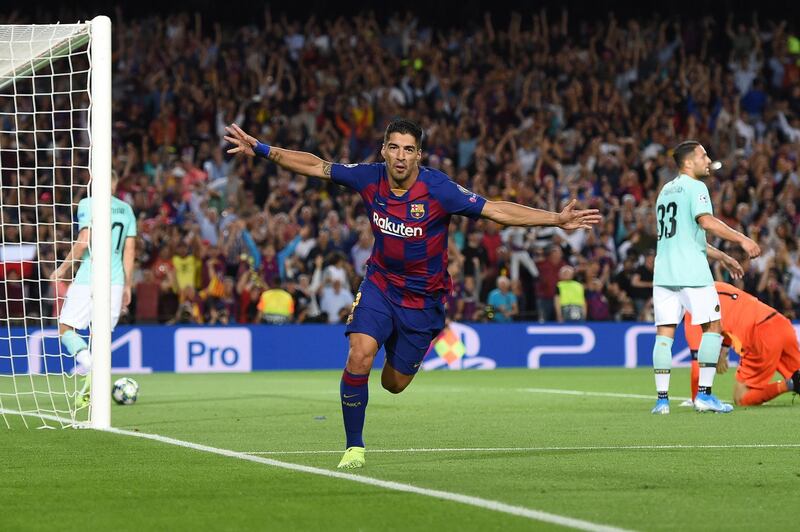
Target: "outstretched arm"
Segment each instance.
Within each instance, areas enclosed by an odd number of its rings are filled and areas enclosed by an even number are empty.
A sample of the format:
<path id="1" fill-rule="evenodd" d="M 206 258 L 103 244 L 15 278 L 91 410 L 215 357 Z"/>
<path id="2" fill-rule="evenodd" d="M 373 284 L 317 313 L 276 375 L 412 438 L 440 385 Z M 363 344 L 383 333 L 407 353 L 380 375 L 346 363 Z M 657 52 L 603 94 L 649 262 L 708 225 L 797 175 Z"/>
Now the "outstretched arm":
<path id="1" fill-rule="evenodd" d="M 233 154 L 242 153 L 251 157 L 258 155 L 267 158 L 276 164 L 292 172 L 304 175 L 326 179 L 330 179 L 332 164 L 310 153 L 290 150 L 269 146 L 260 142 L 255 138 L 247 134 L 236 123 L 225 128 L 228 133 L 224 139 L 235 146 L 226 152 Z"/>
<path id="2" fill-rule="evenodd" d="M 560 213 L 527 207 L 516 203 L 503 201 L 487 201 L 481 213 L 482 217 L 490 219 L 502 225 L 527 227 L 534 226 L 557 226 L 566 230 L 587 229 L 601 221 L 601 216 L 597 209 L 575 210 L 576 200 L 572 200 Z"/>

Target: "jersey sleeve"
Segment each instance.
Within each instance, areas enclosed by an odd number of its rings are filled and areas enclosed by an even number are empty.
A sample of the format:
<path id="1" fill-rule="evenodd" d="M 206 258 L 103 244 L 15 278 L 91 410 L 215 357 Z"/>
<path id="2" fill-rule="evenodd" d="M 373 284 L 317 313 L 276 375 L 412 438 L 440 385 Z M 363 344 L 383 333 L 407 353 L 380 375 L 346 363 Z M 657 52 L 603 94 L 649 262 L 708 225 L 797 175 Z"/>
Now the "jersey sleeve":
<path id="1" fill-rule="evenodd" d="M 91 206 L 90 202 L 88 198 L 85 198 L 80 201 L 78 206 L 77 215 L 79 230 L 90 227 L 92 219 L 91 210 Z"/>
<path id="2" fill-rule="evenodd" d="M 126 237 L 137 237 L 137 222 L 135 216 L 131 207 L 127 205 L 127 213 L 128 221 L 127 228 Z"/>
<path id="3" fill-rule="evenodd" d="M 445 176 L 440 183 L 431 190 L 432 194 L 442 205 L 449 214 L 462 215 L 474 219 L 479 218 L 486 202 L 485 198 L 457 184 Z"/>
<path id="4" fill-rule="evenodd" d="M 379 176 L 377 167 L 372 164 L 342 164 L 334 163 L 331 169 L 331 178 L 333 182 L 352 189 L 359 192 L 370 183 L 376 181 Z"/>
<path id="5" fill-rule="evenodd" d="M 690 192 L 691 197 L 689 198 L 692 218 L 696 220 L 700 216 L 704 214 L 713 214 L 713 209 L 708 189 L 705 184 L 701 182 L 697 182 Z"/>

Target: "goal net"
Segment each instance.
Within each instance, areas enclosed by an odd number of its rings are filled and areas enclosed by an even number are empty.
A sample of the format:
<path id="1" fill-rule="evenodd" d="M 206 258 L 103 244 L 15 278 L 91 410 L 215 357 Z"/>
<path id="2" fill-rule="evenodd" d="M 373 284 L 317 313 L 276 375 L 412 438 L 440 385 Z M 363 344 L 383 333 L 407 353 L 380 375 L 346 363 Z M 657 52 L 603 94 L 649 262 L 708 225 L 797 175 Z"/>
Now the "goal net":
<path id="1" fill-rule="evenodd" d="M 108 427 L 110 364 L 101 360 L 111 358 L 101 347 L 110 344 L 108 289 L 98 288 L 100 282 L 110 283 L 102 268 L 110 269 L 110 257 L 104 266 L 100 254 L 109 219 L 94 211 L 110 203 L 110 23 L 106 17 L 100 17 L 83 24 L 28 25 L 0 25 L 0 415 L 6 427 L 64 427 L 85 424 Z M 93 358 L 101 359 L 90 378 L 101 387 L 84 407 L 76 401 L 84 380 L 59 337 L 59 314 L 69 282 L 80 265 L 80 256 L 71 261 L 64 278 L 49 279 L 58 265 L 63 262 L 77 236 L 76 208 L 81 199 L 91 194 L 94 206 L 90 250 L 92 265 L 99 266 L 99 275 L 94 276 L 92 290 L 95 314 L 105 306 L 106 319 L 93 320 L 90 331 L 78 331 L 92 348 Z"/>

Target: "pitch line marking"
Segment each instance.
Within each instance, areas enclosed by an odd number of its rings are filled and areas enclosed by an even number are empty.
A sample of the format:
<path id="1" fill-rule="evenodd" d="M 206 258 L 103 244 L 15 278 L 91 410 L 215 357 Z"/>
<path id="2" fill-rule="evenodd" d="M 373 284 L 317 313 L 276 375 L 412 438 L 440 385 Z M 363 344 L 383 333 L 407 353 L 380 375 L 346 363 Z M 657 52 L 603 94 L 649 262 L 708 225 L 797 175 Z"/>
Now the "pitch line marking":
<path id="1" fill-rule="evenodd" d="M 571 390 L 544 388 L 522 388 L 517 390 L 522 392 L 550 394 L 595 397 L 605 397 L 631 399 L 637 399 L 654 400 L 654 395 L 631 394 L 625 393 L 603 392 L 598 392 L 575 390 Z M 675 400 L 682 401 L 692 399 L 689 397 L 670 397 L 670 400 Z"/>
<path id="2" fill-rule="evenodd" d="M 130 431 L 122 429 L 110 428 L 106 432 L 152 440 L 195 450 L 262 464 L 285 469 L 352 481 L 396 491 L 411 493 L 451 501 L 508 514 L 576 529 L 594 532 L 630 532 L 625 529 L 591 522 L 472 496 L 438 490 L 434 490 L 391 481 L 387 481 L 266 458 L 250 453 L 239 452 L 185 441 L 154 434 Z M 373 450 L 369 452 L 466 452 L 495 451 L 499 452 L 528 451 L 609 450 L 709 448 L 790 447 L 795 445 L 769 445 L 715 446 L 653 446 L 599 447 L 504 448 Z M 642 395 L 539 388 L 524 388 L 519 391 L 535 393 L 548 393 L 564 395 L 614 397 L 619 398 L 652 399 L 651 396 Z M 43 419 L 74 422 L 58 416 L 38 414 Z M 24 415 L 29 414 L 12 410 L 2 409 L 3 413 Z M 284 452 L 279 454 L 308 454 L 307 452 Z M 340 451 L 314 451 L 314 453 L 339 453 Z M 260 454 L 278 454 L 277 452 L 267 451 Z M 680 400 L 686 398 L 674 398 Z M 83 428 L 81 424 L 76 425 Z"/>
<path id="3" fill-rule="evenodd" d="M 113 428 L 98 431 L 151 440 L 194 450 L 304 473 L 314 474 L 326 477 L 351 481 L 395 491 L 405 492 L 463 504 L 538 521 L 590 532 L 633 532 L 627 529 L 600 524 L 500 502 L 451 492 L 418 487 L 413 485 L 324 469 L 271 459 L 231 450 L 204 445 L 159 435 Z M 55 421 L 67 421 L 66 418 L 46 414 L 39 417 Z M 26 413 L 12 410 L 0 409 L 1 413 L 23 415 Z"/>
<path id="4" fill-rule="evenodd" d="M 526 447 L 490 447 L 458 448 L 417 448 L 395 449 L 368 449 L 368 453 L 412 453 L 469 452 L 543 452 L 576 451 L 655 450 L 692 450 L 715 449 L 765 449 L 769 448 L 782 449 L 800 448 L 800 443 L 787 443 L 785 444 L 706 444 L 688 445 L 680 444 L 668 445 L 632 445 L 610 446 L 558 446 Z M 342 450 L 333 450 L 255 451 L 242 452 L 251 455 L 293 455 L 316 454 L 340 454 Z"/>
<path id="5" fill-rule="evenodd" d="M 463 504 L 575 529 L 593 532 L 631 532 L 625 529 L 518 506 L 487 499 L 450 492 L 418 487 L 413 485 L 303 465 L 271 459 L 231 450 L 204 445 L 159 435 L 113 428 L 102 431 L 110 433 L 141 438 L 199 451 L 257 463 L 283 469 L 356 482 L 395 491 L 410 493 Z"/>

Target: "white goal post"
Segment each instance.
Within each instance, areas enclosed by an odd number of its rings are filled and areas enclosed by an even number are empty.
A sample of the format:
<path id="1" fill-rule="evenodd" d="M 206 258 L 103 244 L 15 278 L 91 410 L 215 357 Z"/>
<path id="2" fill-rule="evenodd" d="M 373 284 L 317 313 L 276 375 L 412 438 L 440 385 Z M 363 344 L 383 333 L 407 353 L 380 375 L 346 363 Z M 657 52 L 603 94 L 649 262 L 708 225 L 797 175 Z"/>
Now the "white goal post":
<path id="1" fill-rule="evenodd" d="M 107 16 L 97 16 L 91 22 L 90 70 L 91 86 L 90 131 L 91 138 L 90 163 L 92 206 L 92 235 L 91 242 L 93 307 L 91 349 L 93 357 L 90 422 L 95 429 L 110 428 L 111 375 L 111 172 L 112 168 L 111 145 L 112 126 L 111 75 L 111 22 Z"/>
<path id="2" fill-rule="evenodd" d="M 111 20 L 99 15 L 89 22 L 74 24 L 0 25 L 0 425 L 44 428 L 90 426 L 101 429 L 110 427 L 111 375 L 111 142 Z M 83 197 L 91 197 L 92 232 L 90 240 L 92 312 L 88 344 L 92 353 L 91 396 L 87 409 L 76 402 L 82 378 L 75 371 L 76 362 L 58 339 L 58 319 L 66 284 L 49 280 L 49 275 L 63 260 L 78 235 L 76 219 L 77 203 Z M 70 264 L 70 281 L 80 264 L 80 256 Z"/>

